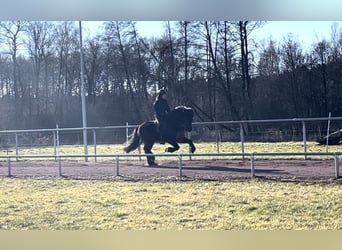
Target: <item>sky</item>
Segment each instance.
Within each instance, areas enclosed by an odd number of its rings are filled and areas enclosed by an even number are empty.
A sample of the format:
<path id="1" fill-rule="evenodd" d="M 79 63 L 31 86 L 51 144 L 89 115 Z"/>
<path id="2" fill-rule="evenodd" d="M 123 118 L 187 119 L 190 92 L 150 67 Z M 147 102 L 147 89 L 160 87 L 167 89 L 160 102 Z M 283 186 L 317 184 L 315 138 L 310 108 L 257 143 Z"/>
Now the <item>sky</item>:
<path id="1" fill-rule="evenodd" d="M 333 24 L 337 24 L 338 29 L 342 28 L 342 22 L 328 21 L 267 21 L 264 25 L 253 32 L 253 37 L 258 41 L 269 40 L 267 39 L 271 38 L 281 43 L 284 37 L 291 33 L 295 39 L 304 45 L 303 47 L 309 47 L 314 43 L 319 41 L 323 39 L 330 39 Z M 165 22 L 159 21 L 137 21 L 137 28 L 141 36 L 145 37 L 160 36 L 164 32 L 164 28 Z M 90 34 L 95 34 L 100 31 L 99 28 L 102 24 L 102 22 L 98 22 L 84 21 L 82 23 L 84 32 L 89 35 Z"/>
<path id="2" fill-rule="evenodd" d="M 258 29 L 256 32 L 259 40 L 268 40 L 270 37 L 278 41 L 282 41 L 288 34 L 292 34 L 298 41 L 308 46 L 313 44 L 324 39 L 330 40 L 332 32 L 332 26 L 336 24 L 339 30 L 342 26 L 342 22 L 326 21 L 271 21 L 266 23 L 263 27 Z"/>
<path id="3" fill-rule="evenodd" d="M 163 31 L 163 28 L 165 24 L 165 22 L 161 21 L 138 21 L 137 24 L 137 28 L 141 36 L 145 37 L 150 37 L 155 36 L 157 37 L 161 35 Z M 83 31 L 84 33 L 89 35 L 89 33 L 93 35 L 95 35 L 103 29 L 103 22 L 101 21 L 82 21 L 82 25 Z"/>

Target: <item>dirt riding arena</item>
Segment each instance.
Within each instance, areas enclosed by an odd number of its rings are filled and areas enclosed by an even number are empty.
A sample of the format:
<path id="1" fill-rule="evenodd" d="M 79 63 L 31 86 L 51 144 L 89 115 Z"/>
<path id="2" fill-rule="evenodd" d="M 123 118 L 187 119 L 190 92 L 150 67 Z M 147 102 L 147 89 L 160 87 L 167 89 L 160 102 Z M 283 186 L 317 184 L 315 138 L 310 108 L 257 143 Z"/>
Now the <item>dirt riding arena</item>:
<path id="1" fill-rule="evenodd" d="M 221 180 L 246 179 L 251 177 L 251 160 L 245 160 L 220 159 L 214 160 L 194 160 L 184 159 L 182 162 L 182 168 L 180 172 L 178 160 L 159 160 L 158 165 L 152 167 L 146 166 L 145 161 L 126 160 L 119 161 L 119 169 L 116 161 L 103 161 L 99 162 L 89 161 L 64 160 L 59 163 L 53 160 L 49 161 L 27 160 L 12 161 L 9 168 L 8 162 L 4 161 L 0 162 L 0 177 L 12 176 L 21 178 L 25 177 L 44 178 L 52 178 L 61 176 L 65 178 L 88 179 L 111 179 L 146 180 L 161 180 L 176 179 L 199 180 Z M 325 160 L 260 160 L 254 160 L 254 173 L 257 178 L 288 180 L 331 180 L 336 179 L 335 174 L 335 164 L 334 159 Z"/>

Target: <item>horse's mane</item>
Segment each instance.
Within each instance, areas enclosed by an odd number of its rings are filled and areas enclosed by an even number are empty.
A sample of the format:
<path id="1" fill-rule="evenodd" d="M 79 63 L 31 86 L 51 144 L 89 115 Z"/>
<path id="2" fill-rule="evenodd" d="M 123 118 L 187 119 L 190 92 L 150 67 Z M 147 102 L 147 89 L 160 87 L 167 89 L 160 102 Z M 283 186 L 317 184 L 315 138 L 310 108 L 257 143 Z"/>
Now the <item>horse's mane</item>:
<path id="1" fill-rule="evenodd" d="M 186 111 L 190 111 L 191 110 L 192 112 L 192 108 L 182 105 L 178 106 L 174 108 L 175 111 L 179 110 Z"/>
<path id="2" fill-rule="evenodd" d="M 185 114 L 187 116 L 191 116 L 191 118 L 194 114 L 193 110 L 192 109 L 192 108 L 182 105 L 175 107 L 173 111 L 171 112 L 175 115 L 183 115 Z"/>

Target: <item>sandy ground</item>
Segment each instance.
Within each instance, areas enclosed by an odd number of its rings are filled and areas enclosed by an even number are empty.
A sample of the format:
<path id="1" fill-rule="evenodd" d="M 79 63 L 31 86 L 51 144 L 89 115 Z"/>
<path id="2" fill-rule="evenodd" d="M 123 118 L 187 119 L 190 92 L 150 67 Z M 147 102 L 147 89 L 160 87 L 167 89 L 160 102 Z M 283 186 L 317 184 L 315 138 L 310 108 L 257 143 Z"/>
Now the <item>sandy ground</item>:
<path id="1" fill-rule="evenodd" d="M 10 162 L 10 169 L 7 161 L 0 162 L 0 177 L 5 177 L 10 176 L 20 178 L 26 177 L 43 178 L 52 178 L 61 176 L 65 178 L 86 179 L 115 179 L 138 180 L 170 180 L 174 179 L 191 180 L 221 180 L 246 179 L 251 177 L 251 160 L 245 160 L 220 159 L 214 160 L 196 160 L 182 159 L 182 169 L 180 169 L 178 160 L 159 160 L 157 166 L 150 167 L 146 165 L 144 160 L 139 161 L 127 160 L 120 160 L 118 165 L 115 160 L 109 161 L 94 162 L 94 159 L 88 162 L 80 161 L 63 160 L 60 164 L 56 161 L 42 161 L 34 160 L 26 161 L 22 160 Z M 267 179 L 294 180 L 335 180 L 335 163 L 333 159 L 325 160 L 318 159 L 314 160 L 260 160 L 254 160 L 254 169 L 255 177 Z M 342 174 L 341 166 L 338 173 Z"/>

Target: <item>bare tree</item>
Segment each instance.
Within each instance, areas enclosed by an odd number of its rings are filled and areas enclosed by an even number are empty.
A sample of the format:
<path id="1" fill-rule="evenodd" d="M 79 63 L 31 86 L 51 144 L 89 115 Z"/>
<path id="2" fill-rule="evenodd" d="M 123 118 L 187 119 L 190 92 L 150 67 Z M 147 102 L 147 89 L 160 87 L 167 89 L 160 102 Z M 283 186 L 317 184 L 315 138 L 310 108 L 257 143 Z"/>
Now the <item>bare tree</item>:
<path id="1" fill-rule="evenodd" d="M 96 94 L 96 78 L 99 77 L 101 71 L 100 67 L 103 65 L 100 60 L 101 58 L 101 47 L 100 43 L 99 38 L 95 38 L 93 39 L 88 41 L 88 57 L 86 57 L 86 63 L 88 60 L 88 68 L 86 64 L 85 68 L 85 72 L 87 77 L 87 81 L 88 99 L 90 103 L 95 104 Z"/>
<path id="2" fill-rule="evenodd" d="M 20 39 L 20 35 L 23 30 L 25 26 L 25 22 L 21 21 L 6 21 L 4 22 L 0 22 L 0 35 L 5 38 L 8 45 L 8 49 L 9 49 L 8 53 L 12 59 L 12 63 L 13 71 L 12 69 L 13 83 L 13 92 L 15 100 L 15 108 L 18 115 L 16 116 L 15 125 L 18 128 L 20 121 L 19 117 L 23 114 L 23 105 L 20 100 L 22 93 L 23 87 L 20 78 L 20 71 L 18 61 L 18 50 L 21 42 Z"/>
<path id="3" fill-rule="evenodd" d="M 230 112 L 233 119 L 236 120 L 240 119 L 240 117 L 236 108 L 233 102 L 232 96 L 231 83 L 231 75 L 234 69 L 234 56 L 235 52 L 234 43 L 230 37 L 231 37 L 231 28 L 228 22 L 224 21 L 222 25 L 222 22 L 218 23 L 221 37 L 224 49 L 223 48 L 224 62 L 224 69 L 225 81 L 221 81 L 225 96 L 228 103 Z"/>
<path id="4" fill-rule="evenodd" d="M 80 82 L 79 51 L 79 46 L 78 31 L 74 22 L 64 21 L 66 22 L 58 23 L 54 28 L 54 41 L 53 45 L 56 51 L 55 56 L 57 59 L 57 63 L 56 68 L 57 70 L 53 73 L 57 75 L 52 88 L 54 92 L 54 102 L 55 114 L 57 119 L 64 120 L 65 115 L 68 115 L 69 112 L 63 112 L 65 111 L 64 107 L 67 106 L 72 107 L 72 104 L 68 102 L 72 99 L 68 98 L 78 93 L 80 97 Z"/>
<path id="5" fill-rule="evenodd" d="M 234 41 L 231 34 L 230 25 L 227 21 L 223 22 L 206 22 L 204 24 L 207 53 L 208 90 L 209 96 L 209 112 L 213 120 L 216 120 L 216 114 L 217 90 L 219 89 L 221 93 L 228 105 L 228 111 L 233 119 L 238 119 L 240 117 L 233 101 L 231 86 L 232 74 L 235 68 L 234 64 L 235 48 Z M 214 74 L 210 73 L 213 71 Z"/>
<path id="6" fill-rule="evenodd" d="M 130 71 L 129 56 L 129 51 L 128 53 L 129 46 L 124 43 L 124 39 L 129 39 L 128 37 L 128 33 L 124 32 L 129 28 L 130 24 L 130 22 L 122 22 L 116 21 L 114 22 L 107 22 L 106 24 L 106 28 L 107 32 L 111 32 L 116 43 L 116 46 L 118 46 L 118 50 L 120 54 L 122 65 L 126 79 L 125 79 L 131 99 L 132 102 L 134 106 L 134 109 L 139 121 L 143 120 L 141 115 L 140 106 L 135 95 L 135 93 L 132 80 L 132 75 Z"/>
<path id="7" fill-rule="evenodd" d="M 292 107 L 295 116 L 298 117 L 300 113 L 300 103 L 299 98 L 300 94 L 299 87 L 300 84 L 299 79 L 299 74 L 298 70 L 301 65 L 303 65 L 304 59 L 303 53 L 301 48 L 298 42 L 294 41 L 289 35 L 284 41 L 282 48 L 282 57 L 283 69 L 288 78 L 290 94 Z"/>
<path id="8" fill-rule="evenodd" d="M 242 90 L 242 95 L 243 111 L 244 117 L 245 119 L 249 119 L 253 117 L 253 107 L 252 100 L 251 85 L 250 64 L 249 55 L 250 57 L 248 42 L 249 42 L 248 38 L 249 32 L 247 28 L 247 26 L 249 22 L 247 21 L 239 21 L 238 23 L 240 43 L 241 65 Z"/>
<path id="9" fill-rule="evenodd" d="M 184 89 L 184 93 L 182 94 L 186 97 L 183 99 L 186 99 L 188 95 L 189 75 L 189 55 L 190 43 L 191 35 L 189 34 L 190 32 L 190 28 L 191 22 L 187 21 L 180 21 L 179 23 L 178 21 L 181 36 L 180 39 L 183 40 L 183 48 L 184 72 L 184 79 L 183 83 Z"/>
<path id="10" fill-rule="evenodd" d="M 275 40 L 270 39 L 266 45 L 266 47 L 264 47 L 260 53 L 259 57 L 258 66 L 258 71 L 259 75 L 268 78 L 274 78 L 279 76 L 280 74 L 280 51 L 276 44 Z"/>
<path id="11" fill-rule="evenodd" d="M 26 46 L 27 46 L 29 54 L 32 58 L 34 62 L 34 80 L 33 85 L 34 95 L 33 97 L 36 101 L 36 111 L 39 115 L 42 109 L 47 114 L 48 106 L 48 90 L 49 86 L 47 78 L 48 77 L 47 66 L 47 57 L 51 54 L 50 50 L 52 45 L 52 40 L 51 33 L 52 25 L 50 22 L 32 21 L 27 24 L 26 34 L 27 34 Z M 44 67 L 44 71 L 45 75 L 42 78 L 42 67 Z"/>
<path id="12" fill-rule="evenodd" d="M 328 102 L 328 96 L 327 75 L 327 66 L 329 55 L 330 47 L 327 41 L 326 40 L 322 40 L 322 41 L 317 43 L 314 48 L 314 56 L 318 62 L 320 70 L 321 75 L 321 79 L 323 91 L 323 103 L 324 115 L 328 115 L 329 111 Z"/>
<path id="13" fill-rule="evenodd" d="M 55 27 L 55 33 L 54 46 L 55 46 L 59 61 L 58 84 L 56 87 L 57 89 L 57 93 L 65 95 L 71 95 L 73 88 L 72 84 L 73 80 L 72 78 L 76 75 L 74 71 L 72 76 L 71 73 L 71 68 L 75 66 L 71 63 L 76 61 L 71 60 L 73 56 L 77 57 L 77 55 L 74 55 L 77 50 L 79 45 L 77 29 L 74 22 L 65 21 L 59 24 Z M 77 67 L 79 65 L 75 65 Z"/>
<path id="14" fill-rule="evenodd" d="M 150 119 L 148 118 L 151 117 L 153 112 L 150 105 L 148 105 L 149 103 L 149 95 L 148 91 L 149 85 L 148 87 L 149 74 L 147 65 L 146 60 L 147 62 L 146 56 L 144 52 L 143 46 L 137 30 L 134 22 L 131 22 L 131 31 L 132 37 L 134 44 L 134 49 L 136 53 L 134 60 L 136 61 L 135 66 L 136 64 L 136 79 L 138 92 L 144 93 L 143 94 L 144 105 L 142 107 L 147 106 L 147 110 L 146 111 L 147 115 L 146 119 Z"/>

